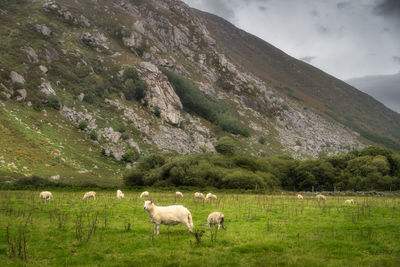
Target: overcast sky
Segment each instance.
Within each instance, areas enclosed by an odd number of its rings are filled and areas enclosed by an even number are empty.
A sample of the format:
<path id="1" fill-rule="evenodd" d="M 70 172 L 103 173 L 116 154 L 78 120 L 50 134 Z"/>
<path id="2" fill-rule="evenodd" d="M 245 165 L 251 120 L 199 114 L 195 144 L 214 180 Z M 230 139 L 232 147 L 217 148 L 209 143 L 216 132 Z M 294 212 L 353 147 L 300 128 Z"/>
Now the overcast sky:
<path id="1" fill-rule="evenodd" d="M 295 58 L 301 59 L 343 80 L 370 75 L 394 74 L 400 72 L 400 0 L 182 0 L 191 6 L 223 17 L 238 27 L 259 37 L 272 44 Z"/>

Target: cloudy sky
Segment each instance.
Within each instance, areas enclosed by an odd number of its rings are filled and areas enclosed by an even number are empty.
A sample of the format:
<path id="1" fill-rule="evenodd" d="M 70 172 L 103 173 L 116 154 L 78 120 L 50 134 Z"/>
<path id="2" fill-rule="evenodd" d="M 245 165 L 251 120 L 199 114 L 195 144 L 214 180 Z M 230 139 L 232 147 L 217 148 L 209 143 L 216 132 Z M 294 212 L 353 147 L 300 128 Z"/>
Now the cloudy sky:
<path id="1" fill-rule="evenodd" d="M 183 0 L 190 6 L 221 16 L 240 28 L 257 36 L 272 44 L 295 58 L 301 59 L 343 80 L 372 75 L 386 75 L 400 72 L 400 0 Z"/>

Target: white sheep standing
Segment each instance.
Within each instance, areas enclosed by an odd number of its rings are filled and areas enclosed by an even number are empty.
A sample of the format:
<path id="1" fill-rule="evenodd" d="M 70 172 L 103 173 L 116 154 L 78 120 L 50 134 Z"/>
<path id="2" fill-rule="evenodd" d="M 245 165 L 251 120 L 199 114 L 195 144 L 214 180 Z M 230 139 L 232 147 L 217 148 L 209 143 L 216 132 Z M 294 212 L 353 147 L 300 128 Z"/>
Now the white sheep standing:
<path id="1" fill-rule="evenodd" d="M 180 192 L 176 192 L 176 198 L 183 198 L 183 194 Z"/>
<path id="2" fill-rule="evenodd" d="M 205 198 L 203 193 L 195 192 L 194 197 L 196 199 L 203 199 L 204 201 Z"/>
<path id="3" fill-rule="evenodd" d="M 86 192 L 83 197 L 82 200 L 85 200 L 89 198 L 93 198 L 95 201 L 96 192 L 92 191 L 88 191 L 90 192 Z"/>
<path id="4" fill-rule="evenodd" d="M 324 195 L 320 194 L 319 193 L 316 197 L 318 201 L 321 200 L 326 201 L 326 197 Z"/>
<path id="5" fill-rule="evenodd" d="M 145 191 L 140 194 L 140 198 L 143 198 L 147 197 L 148 199 L 149 195 L 149 192 L 147 191 Z"/>
<path id="6" fill-rule="evenodd" d="M 206 200 L 211 199 L 217 200 L 217 196 L 211 193 L 208 193 L 206 196 L 205 200 L 206 198 Z"/>
<path id="7" fill-rule="evenodd" d="M 154 234 L 158 236 L 159 232 L 160 224 L 167 225 L 175 225 L 181 223 L 187 226 L 189 231 L 192 232 L 193 230 L 193 222 L 191 214 L 188 209 L 181 205 L 175 205 L 162 207 L 157 206 L 151 201 L 144 201 L 144 208 L 148 213 L 150 218 L 150 222 L 154 224 Z"/>
<path id="8" fill-rule="evenodd" d="M 224 214 L 223 214 L 220 212 L 213 212 L 208 216 L 207 221 L 207 226 L 210 227 L 216 225 L 218 225 L 218 230 L 222 226 L 223 229 L 225 229 L 224 224 Z"/>
<path id="9" fill-rule="evenodd" d="M 124 194 L 121 190 L 117 190 L 117 198 L 121 200 L 122 199 L 124 199 Z"/>
<path id="10" fill-rule="evenodd" d="M 41 199 L 50 200 L 53 198 L 52 193 L 48 191 L 44 191 L 40 193 L 40 197 Z"/>
<path id="11" fill-rule="evenodd" d="M 298 200 L 303 200 L 303 196 L 300 194 L 298 194 L 297 197 Z"/>
<path id="12" fill-rule="evenodd" d="M 350 200 L 346 200 L 345 203 L 346 204 L 354 204 L 354 200 L 352 199 L 348 199 Z"/>

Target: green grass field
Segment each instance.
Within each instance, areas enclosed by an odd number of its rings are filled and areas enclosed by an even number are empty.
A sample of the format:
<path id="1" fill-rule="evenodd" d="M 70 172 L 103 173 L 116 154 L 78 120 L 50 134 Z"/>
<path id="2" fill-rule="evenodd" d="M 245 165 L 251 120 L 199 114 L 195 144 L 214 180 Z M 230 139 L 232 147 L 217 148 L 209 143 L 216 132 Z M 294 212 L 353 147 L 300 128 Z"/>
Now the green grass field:
<path id="1" fill-rule="evenodd" d="M 195 202 L 192 197 L 194 192 L 183 192 L 185 198 L 176 200 L 173 192 L 151 193 L 151 198 L 158 206 L 179 203 L 191 210 L 196 230 L 206 230 L 199 244 L 183 225 L 170 227 L 161 226 L 159 236 L 153 236 L 153 227 L 147 214 L 143 209 L 143 200 L 139 199 L 139 191 L 125 191 L 125 200 L 117 200 L 115 191 L 98 191 L 96 200 L 82 201 L 83 191 L 75 192 L 58 190 L 53 192 L 54 199 L 50 201 L 39 200 L 39 191 L 0 191 L 0 266 L 173 266 L 394 266 L 400 266 L 400 202 L 399 198 L 383 197 L 348 197 L 328 196 L 326 203 L 317 202 L 313 196 L 305 196 L 303 201 L 297 200 L 294 195 L 255 195 L 218 192 L 219 201 L 210 202 Z M 214 211 L 222 211 L 225 215 L 227 230 L 216 231 L 205 227 L 207 216 Z M 355 205 L 344 205 L 344 201 L 349 198 L 355 198 Z"/>

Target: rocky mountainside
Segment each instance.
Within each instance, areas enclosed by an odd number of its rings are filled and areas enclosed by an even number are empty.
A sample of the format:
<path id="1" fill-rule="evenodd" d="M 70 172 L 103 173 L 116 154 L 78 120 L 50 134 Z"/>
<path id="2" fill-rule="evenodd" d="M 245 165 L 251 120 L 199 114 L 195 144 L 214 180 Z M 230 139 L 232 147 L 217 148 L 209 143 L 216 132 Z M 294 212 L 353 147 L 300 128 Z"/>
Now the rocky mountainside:
<path id="1" fill-rule="evenodd" d="M 399 128 L 400 120 L 370 98 L 371 107 L 359 100 L 353 107 L 360 113 L 343 109 L 339 116 L 321 100 L 324 88 L 337 91 L 342 97 L 356 95 L 363 99 L 363 94 L 339 81 L 288 56 L 264 42 L 264 49 L 254 51 L 261 54 L 249 54 L 252 47 L 252 40 L 247 33 L 234 29 L 231 38 L 224 21 L 192 9 L 178 0 L 53 0 L 33 1 L 0 1 L 0 36 L 3 44 L 0 48 L 0 115 L 2 123 L 0 127 L 0 170 L 47 176 L 56 179 L 93 181 L 84 177 L 96 177 L 105 184 L 116 182 L 109 177 L 120 177 L 121 170 L 128 168 L 141 156 L 157 151 L 184 153 L 214 152 L 215 141 L 221 136 L 230 135 L 242 151 L 257 155 L 288 153 L 300 158 L 347 152 L 380 141 L 376 136 L 390 144 L 398 144 L 400 137 L 387 133 Z M 369 113 L 362 113 L 369 108 L 381 122 L 391 121 L 394 129 L 387 129 L 365 119 L 359 128 L 343 122 L 342 117 L 351 122 L 357 121 L 362 115 L 369 119 Z M 311 84 L 315 87 L 322 78 L 321 91 L 313 95 L 299 89 Z M 341 98 L 329 98 L 330 105 L 339 108 L 351 104 L 350 99 L 343 103 Z M 240 38 L 249 42 L 243 53 L 238 47 L 242 42 Z M 369 136 L 364 134 L 364 128 L 375 134 Z M 300 64 L 311 73 L 295 67 Z M 291 87 L 293 82 L 299 82 L 297 87 Z"/>

